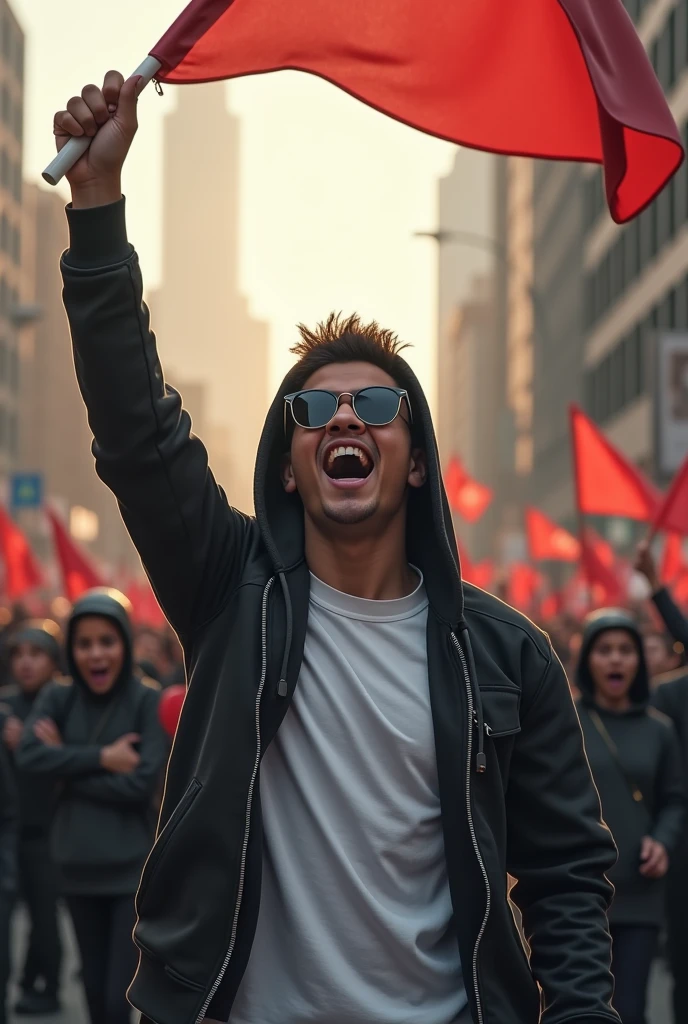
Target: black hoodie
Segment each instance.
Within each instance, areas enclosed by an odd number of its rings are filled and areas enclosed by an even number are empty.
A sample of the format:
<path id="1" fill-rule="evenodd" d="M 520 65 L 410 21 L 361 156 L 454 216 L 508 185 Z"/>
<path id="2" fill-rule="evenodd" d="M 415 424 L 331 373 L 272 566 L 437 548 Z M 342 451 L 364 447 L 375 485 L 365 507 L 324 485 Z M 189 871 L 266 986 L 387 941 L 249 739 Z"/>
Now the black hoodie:
<path id="1" fill-rule="evenodd" d="M 158 691 L 145 684 L 133 673 L 131 628 L 127 612 L 116 592 L 90 591 L 74 605 L 67 633 L 67 661 L 73 678 L 69 684 L 51 684 L 41 692 L 28 719 L 17 754 L 17 763 L 24 772 L 49 775 L 60 780 L 58 807 L 52 831 L 53 856 L 61 869 L 65 893 L 120 895 L 135 893 L 143 864 L 152 844 L 154 828 L 152 800 L 166 756 L 166 742 L 158 717 Z M 72 644 L 75 621 L 86 615 L 104 616 L 116 625 L 125 643 L 125 662 L 115 685 L 106 695 L 92 693 L 79 673 L 73 657 Z M 139 733 L 141 763 L 129 775 L 106 772 L 100 765 L 101 748 L 128 733 Z M 63 740 L 62 746 L 47 746 L 37 738 L 32 728 L 39 718 L 53 719 Z"/>
<path id="2" fill-rule="evenodd" d="M 297 495 L 285 495 L 279 477 L 284 446 L 282 397 L 300 384 L 293 371 L 283 382 L 268 413 L 255 467 L 255 520 L 231 508 L 210 473 L 204 446 L 192 433 L 178 394 L 165 385 L 145 305 L 137 259 L 126 239 L 123 202 L 69 213 L 72 246 L 63 258 L 64 299 L 71 326 L 78 380 L 88 408 L 98 474 L 113 490 L 158 597 L 184 648 L 189 687 L 168 770 L 158 840 L 145 868 L 137 898 L 138 921 L 134 936 L 142 955 L 129 998 L 153 1024 L 190 1024 L 228 1012 L 250 956 L 260 899 L 262 848 L 260 761 L 288 709 L 299 676 L 307 624 L 310 576 L 304 555 L 303 510 Z M 462 588 L 455 542 L 427 402 L 413 373 L 405 364 L 399 385 L 407 389 L 428 458 L 428 484 L 409 498 L 408 559 L 423 571 L 429 602 L 427 637 L 428 667 L 448 876 L 467 991 L 475 1024 L 535 1024 L 543 1004 L 545 1024 L 615 1022 L 606 914 L 612 890 L 605 876 L 615 857 L 612 839 L 603 824 L 566 678 L 547 638 L 524 617 L 475 587 Z M 512 894 L 520 907 L 531 952 L 529 964 L 507 899 L 507 872 L 519 880 Z M 242 385 L 240 370 L 228 385 L 227 402 Z"/>
<path id="3" fill-rule="evenodd" d="M 609 875 L 616 889 L 609 919 L 613 923 L 624 924 L 661 925 L 663 918 L 663 880 L 648 879 L 639 874 L 641 841 L 648 834 L 664 845 L 671 859 L 681 835 L 684 812 L 684 791 L 678 740 L 671 722 L 649 705 L 650 691 L 641 635 L 634 620 L 621 610 L 604 609 L 589 618 L 585 626 L 577 673 L 577 684 L 581 694 L 579 709 L 588 757 L 601 800 L 603 815 L 617 844 L 619 860 Z M 639 656 L 639 668 L 629 692 L 631 707 L 625 711 L 615 712 L 596 705 L 589 658 L 592 645 L 605 631 L 623 629 L 633 637 Z M 595 723 L 595 712 L 618 752 L 618 758 L 613 755 Z M 633 789 L 642 794 L 642 801 L 634 798 Z"/>

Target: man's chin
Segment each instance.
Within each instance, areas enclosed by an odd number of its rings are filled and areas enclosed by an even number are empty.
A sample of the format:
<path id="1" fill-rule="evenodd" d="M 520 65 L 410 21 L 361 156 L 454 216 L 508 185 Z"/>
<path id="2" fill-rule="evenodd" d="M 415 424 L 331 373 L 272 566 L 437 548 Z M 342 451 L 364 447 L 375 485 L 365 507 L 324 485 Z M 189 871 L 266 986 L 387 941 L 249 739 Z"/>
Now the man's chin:
<path id="1" fill-rule="evenodd" d="M 379 505 L 377 499 L 361 500 L 352 497 L 334 502 L 324 502 L 322 506 L 323 513 L 329 521 L 342 525 L 355 525 L 371 519 L 377 512 Z"/>

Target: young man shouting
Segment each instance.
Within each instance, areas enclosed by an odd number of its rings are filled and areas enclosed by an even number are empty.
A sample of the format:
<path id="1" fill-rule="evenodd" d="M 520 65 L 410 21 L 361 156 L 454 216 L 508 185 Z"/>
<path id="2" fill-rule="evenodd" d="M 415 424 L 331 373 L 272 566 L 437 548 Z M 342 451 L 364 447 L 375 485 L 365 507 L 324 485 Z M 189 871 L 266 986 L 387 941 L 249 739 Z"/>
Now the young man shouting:
<path id="1" fill-rule="evenodd" d="M 186 1024 L 208 1020 L 246 1024 L 535 1024 L 589 1024 L 619 1021 L 611 1006 L 610 947 L 605 911 L 612 892 L 604 874 L 616 856 L 590 776 L 566 679 L 545 635 L 501 602 L 462 583 L 427 402 L 394 337 L 374 325 L 332 317 L 312 333 L 303 328 L 298 357 L 271 406 L 257 455 L 254 520 L 231 508 L 209 471 L 206 456 L 176 393 L 165 385 L 145 305 L 137 258 L 126 237 L 120 172 L 136 129 L 136 82 L 110 72 L 102 89 L 89 85 L 54 118 L 58 145 L 85 132 L 95 140 L 71 173 L 70 244 L 62 263 L 79 383 L 88 408 L 98 472 L 112 489 L 162 605 L 184 646 L 190 687 L 168 771 L 159 838 L 145 868 L 137 899 L 140 965 L 129 995 L 147 1023 Z M 507 898 L 508 873 L 531 952 L 525 953 Z M 243 382 L 227 380 L 227 402 Z"/>

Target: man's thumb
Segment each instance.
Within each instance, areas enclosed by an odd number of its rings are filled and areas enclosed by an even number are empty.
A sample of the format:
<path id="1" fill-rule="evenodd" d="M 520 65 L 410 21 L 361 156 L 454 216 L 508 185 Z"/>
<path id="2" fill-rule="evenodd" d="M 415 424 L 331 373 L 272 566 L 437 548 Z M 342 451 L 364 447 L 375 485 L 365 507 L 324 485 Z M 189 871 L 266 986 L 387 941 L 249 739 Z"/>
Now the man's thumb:
<path id="1" fill-rule="evenodd" d="M 117 114 L 126 121 L 136 121 L 136 107 L 138 96 L 141 90 L 143 80 L 143 76 L 139 75 L 134 75 L 125 81 L 121 88 L 118 103 Z"/>

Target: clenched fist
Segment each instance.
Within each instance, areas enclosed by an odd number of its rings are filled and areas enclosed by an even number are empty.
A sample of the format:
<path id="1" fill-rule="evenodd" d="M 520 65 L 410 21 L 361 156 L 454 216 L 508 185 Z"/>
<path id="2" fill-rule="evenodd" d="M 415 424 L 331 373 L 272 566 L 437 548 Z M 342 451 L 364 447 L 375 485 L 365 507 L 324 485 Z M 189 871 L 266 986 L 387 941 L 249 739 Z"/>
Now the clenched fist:
<path id="1" fill-rule="evenodd" d="M 138 126 L 136 107 L 142 80 L 141 76 L 133 76 L 126 81 L 119 72 L 111 71 L 106 74 L 102 89 L 94 85 L 86 85 L 80 95 L 70 99 L 66 109 L 55 113 L 54 130 L 58 151 L 73 137 L 90 136 L 93 140 L 91 145 L 66 175 L 72 190 L 74 208 L 96 206 L 116 201 L 121 197 L 121 170 Z"/>

